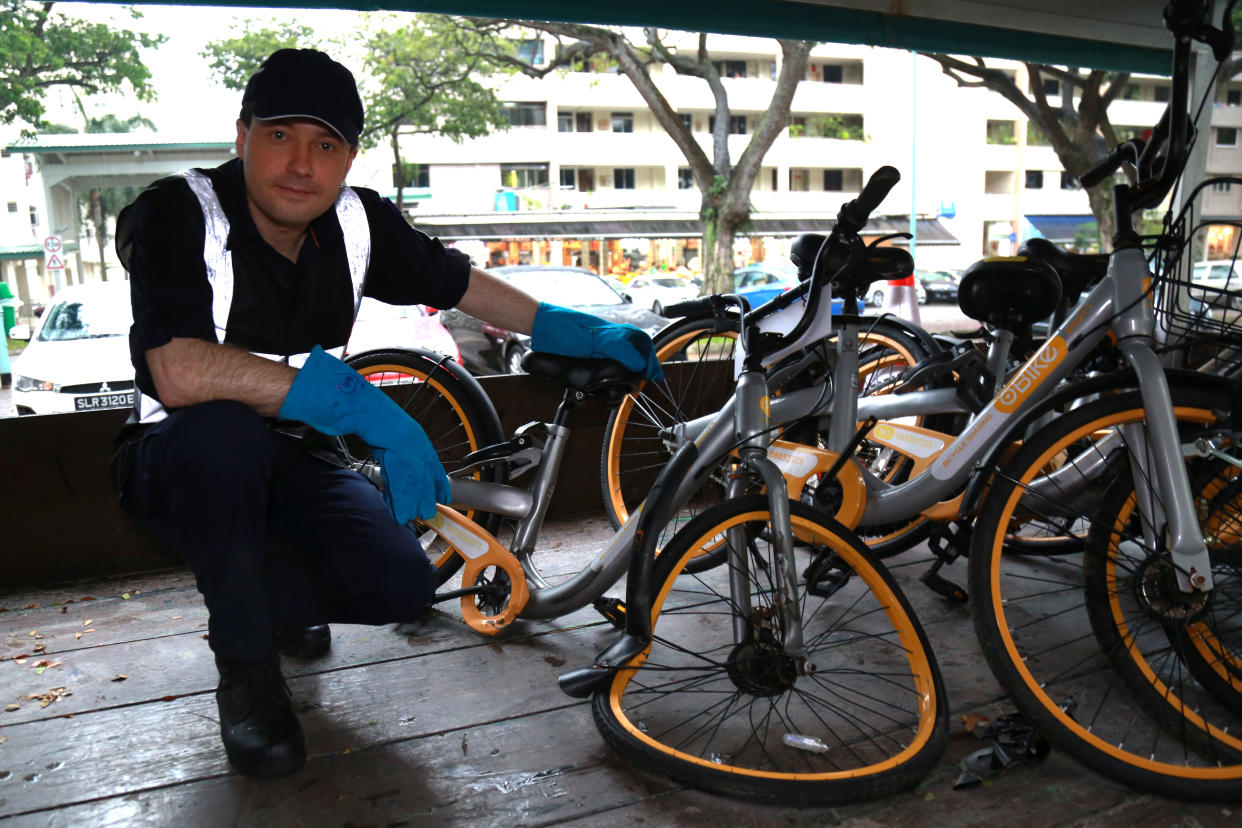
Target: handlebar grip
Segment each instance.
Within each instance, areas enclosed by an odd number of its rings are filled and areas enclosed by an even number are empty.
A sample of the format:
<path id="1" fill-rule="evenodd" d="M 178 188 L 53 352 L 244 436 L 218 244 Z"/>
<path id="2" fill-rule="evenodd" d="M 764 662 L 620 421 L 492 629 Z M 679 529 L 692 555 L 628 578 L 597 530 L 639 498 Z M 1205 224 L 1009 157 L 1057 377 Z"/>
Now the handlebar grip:
<path id="1" fill-rule="evenodd" d="M 1122 160 L 1119 151 L 1115 150 L 1098 162 L 1079 179 L 1081 185 L 1085 188 L 1093 187 L 1099 184 L 1112 175 L 1120 168 Z"/>
<path id="2" fill-rule="evenodd" d="M 857 197 L 842 207 L 838 220 L 844 219 L 856 225 L 855 230 L 861 229 L 866 223 L 872 211 L 876 209 L 891 190 L 900 181 L 901 175 L 896 168 L 886 165 L 876 170 L 870 177 Z"/>
<path id="3" fill-rule="evenodd" d="M 684 317 L 695 317 L 708 314 L 712 311 L 713 297 L 707 296 L 665 306 L 663 316 L 672 319 Z"/>

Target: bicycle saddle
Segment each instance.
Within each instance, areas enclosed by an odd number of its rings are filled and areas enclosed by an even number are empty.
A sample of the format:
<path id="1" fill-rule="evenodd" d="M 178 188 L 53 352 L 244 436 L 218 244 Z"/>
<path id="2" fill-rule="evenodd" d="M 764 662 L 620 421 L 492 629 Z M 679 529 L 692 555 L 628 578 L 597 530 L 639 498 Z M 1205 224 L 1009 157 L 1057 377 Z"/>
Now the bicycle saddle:
<path id="1" fill-rule="evenodd" d="M 630 370 L 617 361 L 606 359 L 583 359 L 530 351 L 522 358 L 521 366 L 527 373 L 552 380 L 571 390 L 577 391 L 598 399 L 610 405 L 618 405 L 641 381 L 641 374 Z"/>
<path id="2" fill-rule="evenodd" d="M 1024 332 L 1035 322 L 1048 318 L 1058 306 L 1061 296 L 1061 279 L 1051 265 L 1039 258 L 1020 256 L 1014 257 L 983 259 L 970 266 L 963 275 L 959 287 L 959 306 L 966 315 L 975 320 L 989 323 L 1016 333 Z"/>
<path id="3" fill-rule="evenodd" d="M 1062 286 L 1062 296 L 1068 306 L 1076 304 L 1083 291 L 1102 279 L 1107 271 L 1109 256 L 1105 254 L 1076 254 L 1062 248 L 1044 238 L 1033 238 L 1026 241 L 1019 247 L 1018 255 L 1037 258 L 1051 265 L 1061 278 Z"/>

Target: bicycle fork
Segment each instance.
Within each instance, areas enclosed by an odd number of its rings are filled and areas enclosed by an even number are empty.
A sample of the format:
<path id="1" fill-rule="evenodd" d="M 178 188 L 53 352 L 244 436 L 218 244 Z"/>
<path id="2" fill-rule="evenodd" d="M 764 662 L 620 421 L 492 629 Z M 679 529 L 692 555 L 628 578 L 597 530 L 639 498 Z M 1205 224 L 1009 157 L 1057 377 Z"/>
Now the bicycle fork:
<path id="1" fill-rule="evenodd" d="M 778 610 L 780 627 L 783 631 L 783 652 L 803 665 L 805 660 L 793 536 L 787 487 L 783 473 L 767 456 L 769 425 L 769 400 L 766 379 L 761 372 L 746 371 L 738 378 L 735 427 L 738 437 L 743 440 L 739 450 L 742 466 L 739 472 L 752 471 L 762 479 L 767 491 L 773 556 L 773 572 L 779 595 Z M 734 644 L 743 644 L 753 637 L 754 615 L 750 602 L 749 561 L 749 543 L 744 527 L 736 527 L 727 533 L 731 590 L 736 609 L 734 616 Z M 740 496 L 745 484 L 740 473 L 731 483 L 728 494 L 730 498 Z"/>

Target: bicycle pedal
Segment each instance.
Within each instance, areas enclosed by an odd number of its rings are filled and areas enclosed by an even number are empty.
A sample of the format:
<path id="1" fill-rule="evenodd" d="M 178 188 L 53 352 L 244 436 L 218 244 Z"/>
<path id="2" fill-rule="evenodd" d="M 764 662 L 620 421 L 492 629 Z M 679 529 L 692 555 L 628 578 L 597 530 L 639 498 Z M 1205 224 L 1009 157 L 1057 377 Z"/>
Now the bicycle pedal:
<path id="1" fill-rule="evenodd" d="M 958 603 L 967 603 L 969 599 L 968 593 L 961 587 L 936 573 L 934 568 L 920 575 L 920 581 L 934 592 L 948 599 Z"/>
<path id="2" fill-rule="evenodd" d="M 626 623 L 626 609 L 624 601 L 616 598 L 598 598 L 593 603 L 594 609 L 598 612 L 613 626 L 619 630 L 624 630 Z"/>

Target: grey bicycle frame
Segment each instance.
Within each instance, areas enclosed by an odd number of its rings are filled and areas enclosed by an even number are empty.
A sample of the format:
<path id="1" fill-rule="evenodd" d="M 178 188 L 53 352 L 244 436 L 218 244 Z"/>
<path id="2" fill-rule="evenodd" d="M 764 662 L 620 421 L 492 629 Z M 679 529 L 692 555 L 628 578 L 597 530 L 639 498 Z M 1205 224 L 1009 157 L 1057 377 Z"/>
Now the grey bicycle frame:
<path id="1" fill-rule="evenodd" d="M 1211 589 L 1210 564 L 1197 520 L 1168 387 L 1160 360 L 1151 347 L 1156 322 L 1146 287 L 1150 272 L 1140 249 L 1121 249 L 1111 257 L 1108 272 L 1034 356 L 1004 385 L 995 397 L 942 452 L 927 472 L 905 483 L 892 485 L 864 472 L 868 495 L 862 524 L 875 525 L 904 520 L 957 493 L 1000 435 L 1049 395 L 1110 331 L 1117 337 L 1119 348 L 1137 375 L 1143 404 L 1146 410 L 1152 455 L 1139 451 L 1131 458 L 1136 486 L 1141 490 L 1153 479 L 1162 497 L 1141 498 L 1139 506 L 1150 525 L 1163 525 L 1151 511 L 1167 503 L 1171 553 L 1183 591 Z M 809 416 L 830 416 L 828 448 L 839 451 L 847 444 L 858 422 L 873 416 L 881 420 L 936 413 L 965 412 L 952 389 L 936 389 L 905 394 L 857 396 L 857 329 L 839 333 L 839 358 L 830 401 L 816 388 L 799 390 L 771 400 L 771 422 L 786 423 Z M 1078 477 L 1079 488 L 1085 488 L 1105 462 L 1100 452 L 1093 468 L 1073 467 L 1054 475 Z M 684 439 L 700 440 L 705 418 L 684 425 Z M 713 452 L 711 443 L 700 447 L 706 456 Z M 1063 483 L 1051 475 L 1048 482 Z"/>

